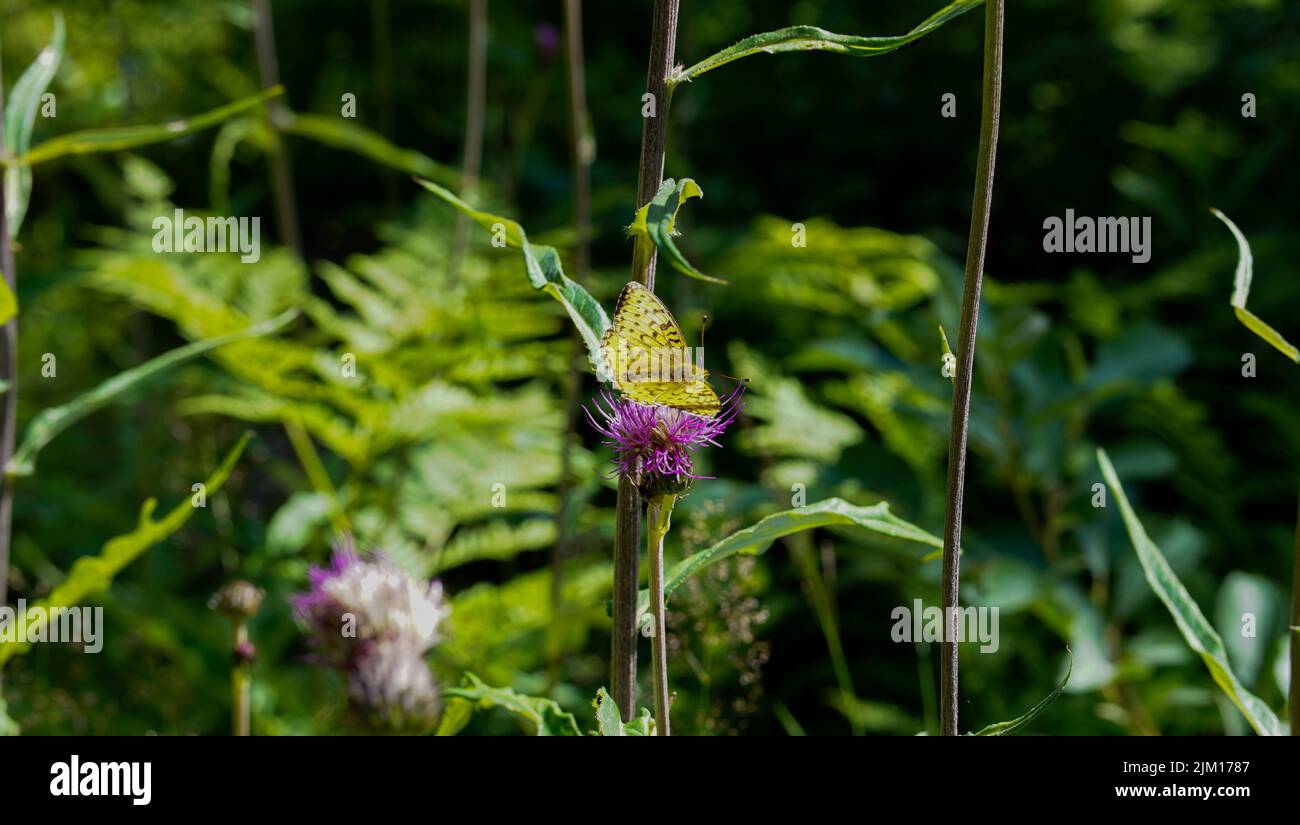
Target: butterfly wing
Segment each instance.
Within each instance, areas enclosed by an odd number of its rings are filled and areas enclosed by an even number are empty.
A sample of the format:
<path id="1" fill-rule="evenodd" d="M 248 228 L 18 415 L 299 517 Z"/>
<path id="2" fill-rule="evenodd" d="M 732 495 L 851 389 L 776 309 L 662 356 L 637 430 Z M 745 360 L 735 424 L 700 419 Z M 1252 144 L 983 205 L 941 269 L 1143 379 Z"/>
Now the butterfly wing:
<path id="1" fill-rule="evenodd" d="M 640 403 L 665 405 L 708 417 L 716 415 L 720 408 L 718 397 L 706 381 L 707 372 L 684 361 L 688 348 L 680 328 L 667 307 L 651 292 L 638 282 L 627 283 L 617 303 L 612 324 L 602 339 L 602 357 L 616 388 L 625 396 Z M 667 362 L 684 370 L 684 380 L 672 381 L 647 380 L 636 377 L 653 375 L 652 367 L 657 365 L 662 369 Z"/>

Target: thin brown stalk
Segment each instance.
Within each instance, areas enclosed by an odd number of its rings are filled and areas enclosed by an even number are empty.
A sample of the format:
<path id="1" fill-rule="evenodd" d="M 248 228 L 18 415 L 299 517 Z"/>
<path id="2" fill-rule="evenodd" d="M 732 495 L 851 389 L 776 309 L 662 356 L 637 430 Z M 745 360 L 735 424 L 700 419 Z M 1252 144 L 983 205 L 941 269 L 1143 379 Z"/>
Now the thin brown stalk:
<path id="1" fill-rule="evenodd" d="M 620 479 L 616 511 L 613 600 L 611 676 L 610 689 L 625 721 L 631 721 L 634 713 L 636 670 L 636 602 L 639 567 L 641 507 L 640 497 L 635 485 L 625 477 Z M 647 92 L 655 97 L 656 117 L 644 118 L 639 167 L 637 207 L 651 200 L 662 182 L 667 135 L 668 96 L 667 79 L 673 66 L 680 0 L 655 0 L 647 77 Z M 648 254 L 634 253 L 632 277 L 650 289 L 654 289 L 655 255 L 652 244 Z M 649 243 L 639 238 L 636 244 Z"/>
<path id="2" fill-rule="evenodd" d="M 484 137 L 486 82 L 486 60 L 488 37 L 488 0 L 470 0 L 468 34 L 468 56 L 465 134 L 461 167 L 461 197 L 473 202 L 480 178 Z M 468 242 L 469 222 L 464 214 L 457 216 L 448 270 L 453 277 L 458 276 Z"/>
<path id="3" fill-rule="evenodd" d="M 981 126 L 974 196 L 964 278 L 948 455 L 947 497 L 945 513 L 941 603 L 948 628 L 941 646 L 940 699 L 941 735 L 955 736 L 958 732 L 958 688 L 957 607 L 959 603 L 959 569 L 969 413 L 979 305 L 988 232 L 1000 116 L 1004 23 L 1004 0 L 986 0 L 986 8 Z"/>
<path id="4" fill-rule="evenodd" d="M 13 483 L 5 471 L 15 447 L 17 415 L 18 371 L 18 323 L 16 315 L 4 325 L 0 338 L 0 350 L 3 360 L 0 364 L 0 378 L 9 384 L 4 392 L 0 426 L 0 606 L 6 605 L 11 541 L 13 502 Z M 0 264 L 5 282 L 13 293 L 17 295 L 17 283 L 13 251 L 6 214 L 5 187 L 0 184 Z M 4 106 L 3 77 L 0 72 L 0 122 L 3 121 Z M 5 152 L 3 129 L 0 129 L 0 156 Z"/>
<path id="5" fill-rule="evenodd" d="M 567 91 L 575 232 L 573 277 L 580 284 L 587 284 L 590 266 L 590 166 L 593 154 L 593 141 L 588 124 L 582 33 L 582 0 L 564 0 Z M 551 594 L 552 612 L 557 622 L 563 606 L 563 564 L 573 539 L 570 514 L 572 486 L 572 450 L 584 365 L 584 345 L 576 327 L 570 327 L 571 339 L 576 350 L 565 387 L 566 428 L 560 450 L 560 476 L 557 493 L 557 537 L 551 553 Z M 554 681 L 555 662 L 551 661 L 551 681 Z"/>
<path id="6" fill-rule="evenodd" d="M 278 131 L 290 116 L 281 98 L 277 97 L 265 103 L 271 128 L 271 146 L 268 158 L 272 181 L 272 190 L 281 242 L 295 251 L 300 259 L 305 259 L 294 192 L 292 167 L 287 148 Z M 254 33 L 260 83 L 264 91 L 280 84 L 270 0 L 251 0 L 254 16 Z"/>

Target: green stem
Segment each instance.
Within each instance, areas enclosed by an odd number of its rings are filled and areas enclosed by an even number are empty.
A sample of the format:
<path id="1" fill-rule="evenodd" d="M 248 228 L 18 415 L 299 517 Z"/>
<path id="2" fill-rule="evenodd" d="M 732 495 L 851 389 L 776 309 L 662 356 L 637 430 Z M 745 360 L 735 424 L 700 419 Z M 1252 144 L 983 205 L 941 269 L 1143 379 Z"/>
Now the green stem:
<path id="1" fill-rule="evenodd" d="M 656 726 L 656 735 L 670 736 L 670 717 L 666 634 L 667 636 L 664 587 L 663 543 L 671 523 L 671 514 L 677 497 L 672 495 L 663 495 L 650 501 L 647 508 L 648 530 L 648 553 L 650 560 L 650 606 L 653 620 L 652 649 Z"/>
<path id="2" fill-rule="evenodd" d="M 246 624 L 242 621 L 235 621 L 233 625 L 232 640 L 232 653 L 233 657 L 232 668 L 232 733 L 236 736 L 251 736 L 251 663 L 240 657 L 239 652 L 248 644 L 248 634 Z"/>
<path id="3" fill-rule="evenodd" d="M 979 305 L 987 240 L 1000 116 L 1004 23 L 1004 0 L 987 0 L 986 9 L 981 126 L 972 214 L 967 250 L 950 430 L 945 518 L 941 601 L 947 626 L 941 646 L 940 693 L 940 722 L 942 735 L 958 736 L 958 690 L 957 607 L 959 603 L 959 551 L 961 536 L 969 413 Z"/>

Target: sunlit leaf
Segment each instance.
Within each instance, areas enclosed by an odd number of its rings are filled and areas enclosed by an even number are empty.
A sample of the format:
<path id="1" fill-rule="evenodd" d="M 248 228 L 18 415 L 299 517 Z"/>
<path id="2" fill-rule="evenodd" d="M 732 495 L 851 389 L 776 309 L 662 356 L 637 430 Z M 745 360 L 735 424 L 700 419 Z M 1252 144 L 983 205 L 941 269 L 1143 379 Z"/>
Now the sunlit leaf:
<path id="1" fill-rule="evenodd" d="M 95 388 L 66 404 L 44 410 L 33 419 L 24 433 L 22 441 L 5 469 L 9 477 L 30 475 L 34 470 L 36 456 L 48 443 L 77 421 L 109 404 L 124 393 L 149 379 L 174 367 L 192 360 L 207 352 L 231 343 L 274 333 L 283 328 L 297 316 L 297 310 L 290 310 L 272 319 L 256 324 L 238 332 L 199 341 L 180 347 L 133 368 L 124 371 L 105 381 Z"/>
<path id="2" fill-rule="evenodd" d="M 38 55 L 36 59 L 21 75 L 7 101 L 4 113 L 4 142 L 6 151 L 14 156 L 20 156 L 28 152 L 41 100 L 57 72 L 63 56 L 65 41 L 65 28 L 62 15 L 56 12 L 54 16 L 54 28 L 51 42 Z M 5 169 L 4 179 L 6 215 L 10 237 L 16 238 L 24 219 L 30 197 L 32 182 L 31 170 L 22 166 Z"/>
<path id="3" fill-rule="evenodd" d="M 6 323 L 17 314 L 18 308 L 16 297 L 4 279 L 0 277 L 0 326 Z"/>
<path id="4" fill-rule="evenodd" d="M 1231 667 L 1223 641 L 1176 575 L 1161 551 L 1149 537 L 1129 501 L 1105 450 L 1098 449 L 1097 456 L 1104 477 L 1118 502 L 1127 531 L 1151 587 L 1172 615 L 1187 644 L 1201 656 L 1215 681 L 1260 735 L 1280 735 L 1281 727 L 1277 717 L 1267 705 L 1243 686 Z"/>
<path id="5" fill-rule="evenodd" d="M 530 244 L 521 225 L 504 217 L 477 210 L 446 189 L 430 181 L 417 179 L 418 183 L 490 231 L 501 232 L 507 245 L 522 250 L 529 280 L 535 289 L 546 291 L 562 304 L 577 328 L 587 348 L 590 361 L 599 379 L 603 382 L 610 381 L 599 352 L 601 338 L 609 326 L 609 319 L 602 306 L 581 286 L 564 275 L 557 250 L 552 247 Z"/>
<path id="6" fill-rule="evenodd" d="M 1230 302 L 1239 321 L 1249 329 L 1295 362 L 1300 363 L 1300 350 L 1284 338 L 1278 331 L 1248 310 L 1246 306 L 1253 277 L 1253 257 L 1249 243 L 1237 226 L 1223 212 L 1212 208 L 1210 211 L 1229 228 L 1237 242 L 1239 257 L 1234 279 L 1234 287 Z"/>
<path id="7" fill-rule="evenodd" d="M 473 703 L 477 709 L 486 710 L 494 708 L 502 708 L 532 724 L 536 736 L 582 736 L 581 731 L 575 718 L 550 699 L 521 695 L 510 689 L 490 687 L 472 673 L 466 673 L 462 685 L 445 691 L 448 696 L 467 700 Z"/>
<path id="8" fill-rule="evenodd" d="M 634 237 L 645 237 L 658 249 L 675 269 L 690 277 L 713 283 L 726 284 L 725 280 L 705 275 L 688 262 L 676 246 L 673 237 L 679 234 L 675 228 L 676 216 L 681 206 L 689 199 L 702 196 L 702 190 L 690 177 L 678 180 L 666 179 L 651 202 L 641 207 L 636 213 L 633 222 L 628 228 L 628 233 Z M 638 243 L 637 254 L 648 257 L 649 247 Z"/>
<path id="9" fill-rule="evenodd" d="M 182 527 L 197 510 L 189 499 L 187 489 L 185 498 L 160 520 L 152 518 L 157 502 L 152 498 L 145 501 L 141 508 L 137 527 L 132 532 L 115 538 L 106 543 L 98 555 L 83 557 L 76 561 L 66 577 L 47 596 L 27 609 L 27 626 L 29 635 L 36 625 L 48 621 L 51 609 L 75 606 L 87 597 L 108 588 L 115 575 L 149 548 L 170 536 Z M 246 432 L 220 465 L 204 483 L 207 496 L 215 494 L 226 482 L 252 436 L 252 432 Z M 29 645 L 23 641 L 0 642 L 0 666 L 13 656 L 26 651 Z"/>
<path id="10" fill-rule="evenodd" d="M 624 723 L 617 705 L 602 686 L 593 701 L 599 736 L 648 736 L 654 734 L 654 722 L 649 709 L 642 708 L 640 714 L 630 722 Z"/>
<path id="11" fill-rule="evenodd" d="M 358 154 L 386 167 L 415 176 L 454 185 L 459 182 L 460 176 L 456 170 L 443 165 L 416 151 L 397 146 L 379 134 L 339 118 L 294 113 L 281 128 L 281 132 L 311 139 L 326 145 Z"/>
<path id="12" fill-rule="evenodd" d="M 86 130 L 56 137 L 37 146 L 14 160 L 13 165 L 29 166 L 66 156 L 118 151 L 171 140 L 209 128 L 284 93 L 283 86 L 275 86 L 258 94 L 249 96 L 201 114 L 163 124 L 156 124 L 115 128 Z"/>
<path id="13" fill-rule="evenodd" d="M 943 540 L 890 513 L 887 501 L 870 506 L 857 506 L 838 498 L 831 498 L 812 504 L 772 514 L 675 564 L 665 578 L 665 598 L 683 584 L 687 578 L 705 568 L 736 555 L 759 555 L 776 540 L 794 533 L 831 525 L 857 526 L 888 536 L 916 542 L 936 548 L 943 548 Z M 649 592 L 643 589 L 638 596 L 638 614 L 644 614 L 649 604 Z"/>
<path id="14" fill-rule="evenodd" d="M 670 78 L 670 90 L 684 81 L 690 81 L 707 72 L 744 57 L 762 53 L 772 54 L 795 51 L 826 51 L 858 57 L 870 57 L 890 53 L 917 40 L 958 16 L 980 5 L 984 0 L 956 0 L 932 15 L 907 33 L 897 36 L 863 37 L 839 34 L 811 26 L 794 26 L 751 36 L 685 69 L 676 71 Z"/>
<path id="15" fill-rule="evenodd" d="M 1058 698 L 1068 684 L 1073 668 L 1073 657 L 1071 653 L 1067 672 L 1060 683 L 1049 695 L 1023 715 L 1015 719 L 990 725 L 977 732 L 973 732 L 967 735 L 982 736 L 1001 736 L 1008 735 L 1026 726 L 1044 711 L 1051 704 Z"/>

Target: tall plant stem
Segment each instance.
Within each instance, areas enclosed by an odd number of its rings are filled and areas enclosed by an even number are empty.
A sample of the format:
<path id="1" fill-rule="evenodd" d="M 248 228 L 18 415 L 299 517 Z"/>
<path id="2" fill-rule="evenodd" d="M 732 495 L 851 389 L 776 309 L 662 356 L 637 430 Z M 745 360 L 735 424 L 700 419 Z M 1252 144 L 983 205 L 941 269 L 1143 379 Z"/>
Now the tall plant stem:
<path id="1" fill-rule="evenodd" d="M 1289 627 L 1290 647 L 1290 687 L 1288 701 L 1288 712 L 1291 736 L 1300 736 L 1300 513 L 1298 513 L 1296 531 L 1293 551 L 1292 596 Z"/>
<path id="2" fill-rule="evenodd" d="M 295 198 L 291 163 L 286 146 L 278 131 L 289 116 L 282 100 L 278 97 L 265 103 L 271 128 L 271 147 L 268 160 L 272 179 L 272 189 L 281 241 L 295 251 L 300 259 L 305 259 Z M 254 35 L 260 81 L 263 89 L 269 89 L 280 84 L 273 28 L 270 0 L 252 0 L 254 15 Z"/>
<path id="3" fill-rule="evenodd" d="M 479 183 L 483 153 L 486 83 L 486 58 L 488 38 L 488 0 L 470 0 L 468 28 L 468 55 L 465 132 L 461 168 L 461 196 L 472 202 Z M 452 277 L 458 275 L 468 242 L 469 221 L 465 215 L 457 215 L 449 266 Z"/>
<path id="4" fill-rule="evenodd" d="M 579 284 L 587 284 L 590 266 L 590 165 L 593 159 L 594 145 L 588 122 L 582 28 L 582 0 L 564 0 L 567 91 L 575 234 L 574 251 L 574 277 Z M 565 430 L 561 447 L 557 510 L 557 537 L 552 549 L 551 564 L 552 571 L 551 590 L 552 611 L 557 627 L 563 599 L 563 563 L 572 539 L 570 517 L 572 447 L 582 381 L 584 346 L 576 327 L 570 327 L 571 339 L 576 350 L 565 387 Z M 554 660 L 551 665 L 553 683 Z"/>
<path id="5" fill-rule="evenodd" d="M 232 735 L 237 736 L 251 736 L 251 663 L 245 660 L 241 660 L 232 665 Z M 242 621 L 236 621 L 233 626 L 232 637 L 232 651 L 239 651 L 248 645 L 248 633 L 246 624 Z"/>
<path id="6" fill-rule="evenodd" d="M 614 551 L 611 681 L 610 689 L 625 721 L 631 721 L 634 712 L 636 671 L 636 602 L 638 577 L 641 509 L 639 495 L 634 483 L 621 476 L 616 507 L 616 529 Z M 647 92 L 655 97 L 655 117 L 644 118 L 639 167 L 637 208 L 650 202 L 662 182 L 667 135 L 668 98 L 667 79 L 673 65 L 679 6 L 679 0 L 655 0 L 647 77 Z M 632 277 L 653 291 L 656 256 L 652 245 L 649 254 L 633 253 Z"/>
<path id="7" fill-rule="evenodd" d="M 958 731 L 958 688 L 957 607 L 959 603 L 959 566 L 969 413 L 979 305 L 988 232 L 1000 114 L 1004 25 L 1004 0 L 987 0 L 986 7 L 981 125 L 975 186 L 964 278 L 948 455 L 941 602 L 947 627 L 941 647 L 940 690 L 940 723 L 942 735 L 955 736 Z"/>
<path id="8" fill-rule="evenodd" d="M 670 736 L 670 715 L 667 660 L 666 617 L 664 594 L 663 543 L 669 527 L 676 496 L 666 495 L 654 498 L 647 506 L 647 549 L 650 561 L 650 607 L 653 619 L 652 656 L 656 728 L 656 736 Z"/>
<path id="9" fill-rule="evenodd" d="M 16 315 L 4 325 L 0 338 L 0 349 L 3 360 L 0 364 L 0 379 L 7 383 L 4 393 L 0 424 L 0 606 L 6 605 L 11 539 L 13 499 L 13 480 L 7 475 L 6 468 L 15 448 L 16 430 L 18 381 L 18 328 Z M 17 296 L 17 283 L 13 252 L 6 213 L 5 188 L 0 181 L 0 264 L 5 282 L 13 294 Z M 4 107 L 3 76 L 0 72 L 0 123 L 3 122 Z M 3 129 L 0 127 L 0 156 L 5 152 Z"/>

